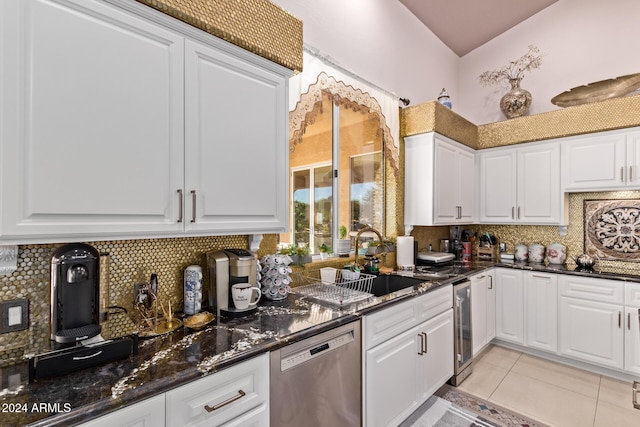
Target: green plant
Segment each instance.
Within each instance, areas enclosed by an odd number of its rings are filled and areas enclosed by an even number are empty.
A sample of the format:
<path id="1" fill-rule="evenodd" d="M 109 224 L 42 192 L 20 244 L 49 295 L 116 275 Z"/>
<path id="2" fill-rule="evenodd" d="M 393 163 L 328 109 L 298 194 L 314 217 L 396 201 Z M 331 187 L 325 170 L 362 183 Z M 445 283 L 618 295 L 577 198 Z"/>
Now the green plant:
<path id="1" fill-rule="evenodd" d="M 325 253 L 329 252 L 331 251 L 331 247 L 329 247 L 326 243 L 322 243 L 318 248 L 320 252 Z"/>
<path id="2" fill-rule="evenodd" d="M 279 252 L 280 254 L 293 256 L 298 255 L 302 256 L 310 254 L 310 249 L 308 244 L 301 245 L 293 243 L 283 248 Z"/>
<path id="3" fill-rule="evenodd" d="M 339 228 L 339 233 L 340 239 L 346 239 L 347 235 L 347 230 L 346 226 L 342 225 Z"/>

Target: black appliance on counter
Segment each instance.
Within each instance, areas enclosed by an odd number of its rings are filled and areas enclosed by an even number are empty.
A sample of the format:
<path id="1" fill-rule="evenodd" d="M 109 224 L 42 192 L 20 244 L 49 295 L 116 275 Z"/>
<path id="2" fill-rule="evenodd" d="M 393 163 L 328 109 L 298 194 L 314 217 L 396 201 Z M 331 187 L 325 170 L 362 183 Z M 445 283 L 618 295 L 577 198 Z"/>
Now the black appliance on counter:
<path id="1" fill-rule="evenodd" d="M 51 292 L 50 347 L 36 350 L 37 354 L 29 355 L 29 381 L 64 374 L 88 367 L 126 357 L 137 352 L 138 335 L 135 326 L 127 314 L 123 312 L 100 323 L 100 256 L 97 250 L 90 245 L 79 243 L 70 243 L 57 248 L 52 254 L 51 269 Z"/>

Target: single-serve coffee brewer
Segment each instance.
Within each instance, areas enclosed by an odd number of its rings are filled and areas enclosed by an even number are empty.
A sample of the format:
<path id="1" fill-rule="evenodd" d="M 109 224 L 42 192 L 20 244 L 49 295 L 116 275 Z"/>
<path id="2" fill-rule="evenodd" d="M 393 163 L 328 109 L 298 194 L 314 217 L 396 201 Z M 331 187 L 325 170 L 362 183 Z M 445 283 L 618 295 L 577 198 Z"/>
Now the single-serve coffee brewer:
<path id="1" fill-rule="evenodd" d="M 99 252 L 90 245 L 78 243 L 72 243 L 61 246 L 53 252 L 51 264 L 51 340 L 62 344 L 75 343 L 98 335 L 102 331 L 99 322 Z"/>
<path id="2" fill-rule="evenodd" d="M 232 295 L 231 288 L 234 284 L 243 283 L 249 283 L 256 287 L 257 281 L 257 259 L 254 254 L 244 249 L 227 249 L 207 253 L 207 258 L 209 273 L 209 282 L 208 297 L 210 309 L 215 310 L 218 316 L 234 318 L 235 317 L 242 317 L 254 312 L 258 309 L 255 304 L 251 304 L 247 308 L 239 309 L 235 307 Z"/>

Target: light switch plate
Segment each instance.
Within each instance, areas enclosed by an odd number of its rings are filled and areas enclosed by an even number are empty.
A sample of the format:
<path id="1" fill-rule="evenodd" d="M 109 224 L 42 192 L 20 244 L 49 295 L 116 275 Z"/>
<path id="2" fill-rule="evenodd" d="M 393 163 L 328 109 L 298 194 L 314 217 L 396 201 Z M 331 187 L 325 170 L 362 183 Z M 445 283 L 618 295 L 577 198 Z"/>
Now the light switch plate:
<path id="1" fill-rule="evenodd" d="M 0 302 L 0 333 L 5 333 L 18 331 L 28 329 L 28 299 L 17 299 L 15 300 Z"/>

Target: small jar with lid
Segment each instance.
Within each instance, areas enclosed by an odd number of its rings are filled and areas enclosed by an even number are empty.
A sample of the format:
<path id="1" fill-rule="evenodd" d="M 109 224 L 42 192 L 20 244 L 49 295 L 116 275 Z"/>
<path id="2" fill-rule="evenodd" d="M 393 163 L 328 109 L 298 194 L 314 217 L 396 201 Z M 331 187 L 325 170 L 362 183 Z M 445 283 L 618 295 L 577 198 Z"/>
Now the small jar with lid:
<path id="1" fill-rule="evenodd" d="M 520 262 L 524 262 L 528 261 L 528 246 L 523 244 L 517 244 L 515 248 L 514 256 L 515 260 Z"/>
<path id="2" fill-rule="evenodd" d="M 546 250 L 546 256 L 548 263 L 553 264 L 558 264 L 560 265 L 565 263 L 566 257 L 566 247 L 559 243 L 553 243 L 548 246 Z"/>
<path id="3" fill-rule="evenodd" d="M 529 254 L 529 262 L 541 263 L 544 262 L 545 254 L 545 246 L 538 243 L 534 243 L 529 246 L 528 250 Z"/>

